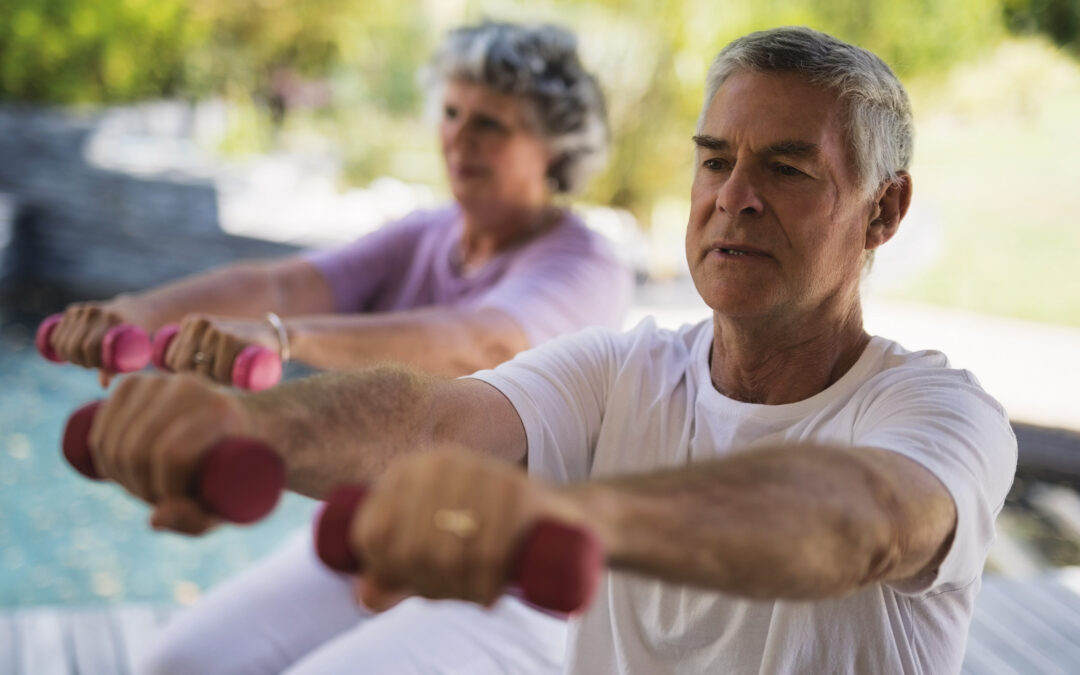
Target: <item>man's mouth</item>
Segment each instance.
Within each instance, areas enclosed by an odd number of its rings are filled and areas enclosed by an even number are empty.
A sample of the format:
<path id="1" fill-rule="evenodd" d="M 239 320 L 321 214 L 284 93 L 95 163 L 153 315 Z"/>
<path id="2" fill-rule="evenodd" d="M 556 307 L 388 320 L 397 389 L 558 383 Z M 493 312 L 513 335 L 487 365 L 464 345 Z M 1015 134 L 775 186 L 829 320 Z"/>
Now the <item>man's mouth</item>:
<path id="1" fill-rule="evenodd" d="M 726 256 L 753 257 L 766 257 L 769 255 L 762 251 L 756 249 L 748 248 L 718 247 L 714 247 L 712 250 Z"/>

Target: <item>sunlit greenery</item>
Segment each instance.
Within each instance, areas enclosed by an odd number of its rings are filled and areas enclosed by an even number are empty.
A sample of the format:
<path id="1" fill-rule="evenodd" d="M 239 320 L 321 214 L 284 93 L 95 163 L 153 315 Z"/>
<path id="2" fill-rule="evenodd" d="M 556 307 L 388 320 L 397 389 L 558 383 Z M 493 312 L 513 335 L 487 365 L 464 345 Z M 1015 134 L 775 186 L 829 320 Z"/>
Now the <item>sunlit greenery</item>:
<path id="1" fill-rule="evenodd" d="M 411 137 L 424 99 L 414 76 L 440 34 L 453 25 L 486 17 L 563 22 L 578 32 L 589 65 L 599 72 L 610 97 L 615 145 L 609 170 L 591 185 L 590 199 L 628 208 L 647 224 L 657 200 L 682 191 L 688 171 L 687 132 L 699 109 L 702 77 L 712 54 L 728 40 L 747 31 L 780 24 L 809 24 L 876 50 L 904 76 L 939 69 L 986 51 L 1004 35 L 1007 17 L 1038 15 L 1033 0 L 972 0 L 871 3 L 860 0 L 590 0 L 550 0 L 526 3 L 431 0 L 77 0 L 8 0 L 10 21 L 0 22 L 0 99 L 53 103 L 118 102 L 158 96 L 223 96 L 237 103 L 246 122 L 226 143 L 225 151 L 249 150 L 277 138 L 256 115 L 269 116 L 276 127 L 284 123 L 280 79 L 325 83 L 332 94 L 317 116 L 303 111 L 291 113 L 341 138 L 350 180 L 365 182 L 394 166 L 399 148 L 389 140 Z"/>
<path id="2" fill-rule="evenodd" d="M 906 297 L 1080 326 L 1080 292 L 1070 278 L 1070 258 L 1080 254 L 1080 241 L 1065 221 L 1077 208 L 1071 157 L 1076 154 L 1080 96 L 1075 89 L 1076 64 L 1061 53 L 1080 53 L 1080 0 L 912 0 L 886 3 L 861 0 L 296 0 L 6 0 L 0 14 L 0 100 L 46 104 L 107 104 L 162 97 L 221 98 L 229 103 L 230 129 L 218 149 L 227 156 L 262 151 L 316 136 L 327 140 L 343 161 L 343 181 L 360 186 L 383 174 L 439 186 L 443 180 L 433 135 L 421 117 L 425 99 L 415 76 L 442 33 L 456 25 L 485 18 L 560 22 L 577 32 L 586 64 L 599 74 L 608 96 L 614 143 L 608 168 L 589 185 L 586 200 L 628 208 L 647 229 L 675 233 L 685 222 L 684 203 L 691 170 L 689 137 L 699 111 L 705 70 L 718 49 L 735 36 L 774 25 L 807 24 L 865 46 L 882 55 L 911 87 L 918 117 L 917 194 L 943 223 L 946 257 L 911 287 L 895 291 Z M 1039 48 L 1011 52 L 1012 34 Z M 1018 286 L 1005 271 L 1037 280 Z"/>

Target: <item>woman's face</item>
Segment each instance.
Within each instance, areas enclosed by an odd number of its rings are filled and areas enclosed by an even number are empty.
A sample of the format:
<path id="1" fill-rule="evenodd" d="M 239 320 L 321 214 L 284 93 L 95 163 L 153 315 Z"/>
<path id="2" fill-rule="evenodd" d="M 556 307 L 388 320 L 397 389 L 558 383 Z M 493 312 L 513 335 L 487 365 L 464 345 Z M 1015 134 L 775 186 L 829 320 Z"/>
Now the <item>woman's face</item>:
<path id="1" fill-rule="evenodd" d="M 488 87 L 452 79 L 445 88 L 439 132 L 451 190 L 456 200 L 466 208 L 481 208 L 497 206 L 537 206 L 548 200 L 546 176 L 551 157 L 546 144 L 533 130 L 528 117 L 527 103 L 520 98 L 496 92 Z"/>

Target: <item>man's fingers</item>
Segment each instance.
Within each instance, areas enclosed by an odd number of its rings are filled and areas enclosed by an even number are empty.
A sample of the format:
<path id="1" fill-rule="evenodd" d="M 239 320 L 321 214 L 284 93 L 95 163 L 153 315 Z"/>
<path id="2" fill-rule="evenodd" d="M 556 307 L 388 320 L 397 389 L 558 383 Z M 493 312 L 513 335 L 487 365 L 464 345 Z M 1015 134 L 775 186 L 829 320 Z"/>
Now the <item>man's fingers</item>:
<path id="1" fill-rule="evenodd" d="M 143 398 L 141 392 L 145 389 L 143 377 L 134 376 L 125 379 L 110 398 L 103 402 L 96 414 L 90 433 L 90 448 L 95 468 L 100 477 L 123 483 L 125 472 L 119 467 L 129 449 L 124 444 L 129 431 L 130 421 L 141 412 L 141 406 L 134 404 Z"/>
<path id="2" fill-rule="evenodd" d="M 354 585 L 354 595 L 361 605 L 374 612 L 382 612 L 390 609 L 411 595 L 408 591 L 390 582 L 383 581 L 371 574 L 367 574 L 356 579 Z"/>
<path id="3" fill-rule="evenodd" d="M 203 510 L 196 501 L 189 499 L 165 499 L 155 507 L 151 515 L 150 525 L 155 529 L 172 531 L 192 536 L 200 535 L 214 528 L 221 522 L 219 518 Z"/>
<path id="4" fill-rule="evenodd" d="M 187 414 L 172 416 L 168 424 L 162 427 L 153 445 L 155 460 L 151 467 L 151 483 L 154 493 L 163 498 L 176 498 L 188 495 L 197 479 L 195 474 L 201 461 L 214 444 L 222 438 L 221 431 L 222 420 L 213 404 L 195 407 L 183 400 L 178 400 L 175 407 L 180 410 L 194 408 Z"/>

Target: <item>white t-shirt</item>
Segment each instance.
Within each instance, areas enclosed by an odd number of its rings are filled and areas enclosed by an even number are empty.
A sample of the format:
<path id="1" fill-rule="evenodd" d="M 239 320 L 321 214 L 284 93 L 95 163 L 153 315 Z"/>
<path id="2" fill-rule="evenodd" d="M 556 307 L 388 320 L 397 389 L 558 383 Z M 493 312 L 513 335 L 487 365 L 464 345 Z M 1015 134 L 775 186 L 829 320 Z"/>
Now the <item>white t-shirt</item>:
<path id="1" fill-rule="evenodd" d="M 782 405 L 749 404 L 724 397 L 711 384 L 708 363 L 713 334 L 711 320 L 674 331 L 659 330 L 649 318 L 624 335 L 595 329 L 557 339 L 496 368 L 473 375 L 503 391 L 519 413 L 527 433 L 529 474 L 559 484 L 709 461 L 755 445 L 802 442 L 878 447 L 901 453 L 925 466 L 945 485 L 955 501 L 959 521 L 949 552 L 936 573 L 898 583 L 876 583 L 841 598 L 809 602 L 757 601 L 620 572 L 608 572 L 589 611 L 572 621 L 567 671 L 584 675 L 639 673 L 643 675 L 723 673 L 906 674 L 959 673 L 973 606 L 994 526 L 1016 468 L 1016 441 L 1002 406 L 982 390 L 971 372 L 952 369 L 939 351 L 908 352 L 894 342 L 875 336 L 850 370 L 828 389 L 803 401 Z"/>

